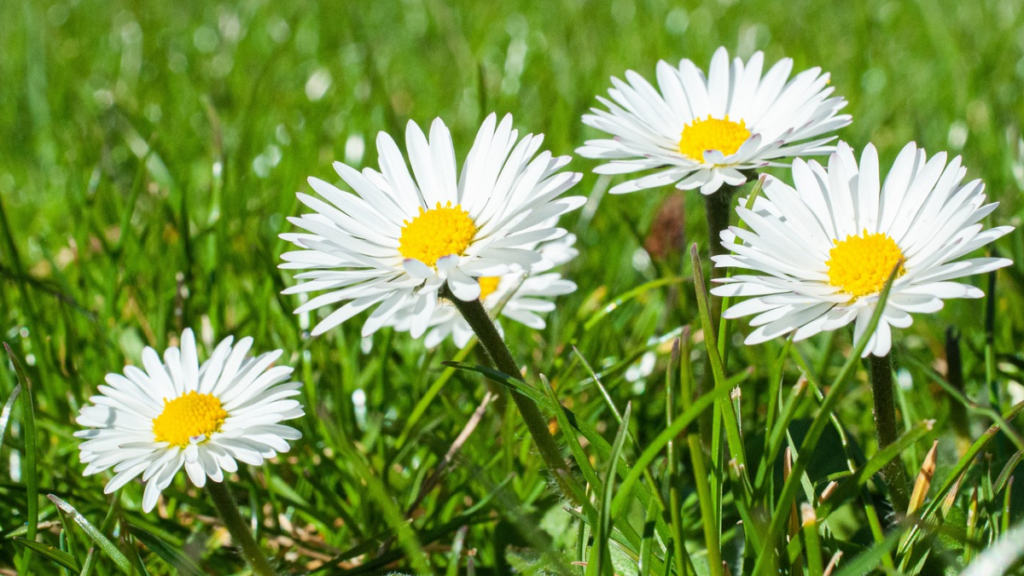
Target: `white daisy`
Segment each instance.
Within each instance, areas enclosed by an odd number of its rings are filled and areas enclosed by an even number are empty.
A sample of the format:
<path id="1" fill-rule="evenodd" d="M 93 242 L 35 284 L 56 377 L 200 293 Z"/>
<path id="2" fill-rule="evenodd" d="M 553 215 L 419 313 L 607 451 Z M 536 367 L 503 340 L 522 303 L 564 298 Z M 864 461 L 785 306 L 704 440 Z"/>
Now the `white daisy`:
<path id="1" fill-rule="evenodd" d="M 981 289 L 951 280 L 992 271 L 1012 263 L 1008 259 L 986 257 L 956 260 L 1010 232 L 1014 228 L 1003 226 L 984 230 L 981 222 L 999 203 L 986 203 L 983 183 L 977 179 L 961 185 L 966 173 L 958 156 L 948 164 L 945 152 L 928 159 L 924 151 L 911 142 L 900 153 L 881 186 L 876 149 L 869 143 L 857 164 L 851 148 L 840 142 L 826 169 L 816 162 L 793 161 L 794 188 L 774 178 L 768 178 L 753 210 L 736 209 L 750 231 L 734 227 L 722 233 L 723 244 L 734 253 L 715 257 L 716 266 L 755 270 L 763 275 L 741 275 L 721 280 L 724 284 L 711 291 L 718 296 L 753 296 L 724 312 L 729 319 L 756 314 L 750 325 L 757 327 L 747 338 L 747 344 L 759 343 L 795 330 L 794 340 L 802 340 L 823 331 L 834 330 L 855 321 L 855 339 L 860 339 L 877 305 L 879 293 L 892 270 L 902 262 L 875 333 L 871 336 L 863 355 L 884 356 L 891 348 L 891 327 L 906 328 L 912 324 L 911 313 L 932 313 L 941 309 L 945 298 L 982 298 Z"/>
<path id="2" fill-rule="evenodd" d="M 660 92 L 636 72 L 626 71 L 626 83 L 612 77 L 611 99 L 597 97 L 609 110 L 592 109 L 593 114 L 583 115 L 583 123 L 613 135 L 613 139 L 590 140 L 576 152 L 585 157 L 611 161 L 594 169 L 601 174 L 626 174 L 655 168 L 660 171 L 612 187 L 611 194 L 672 185 L 684 190 L 699 188 L 704 195 L 715 193 L 723 184 L 738 186 L 747 180 L 742 171 L 768 166 L 784 166 L 780 159 L 831 152 L 833 147 L 824 145 L 835 137 L 815 138 L 849 124 L 852 117 L 836 113 L 847 104 L 843 97 L 830 97 L 829 75 L 816 68 L 802 72 L 787 82 L 793 66 L 791 58 L 779 61 L 762 77 L 764 54 L 757 51 L 746 64 L 737 57 L 730 66 L 727 50 L 723 47 L 714 53 L 708 75 L 686 58 L 676 68 L 661 60 L 656 67 Z"/>
<path id="3" fill-rule="evenodd" d="M 429 140 L 414 121 L 407 124 L 406 139 L 412 175 L 392 137 L 380 132 L 377 142 L 381 172 L 368 168 L 360 172 L 340 162 L 333 166 L 356 193 L 344 192 L 324 181 L 310 177 L 311 185 L 327 202 L 299 193 L 299 200 L 317 213 L 289 219 L 308 233 L 281 235 L 302 249 L 284 254 L 282 268 L 310 270 L 296 275 L 302 282 L 284 291 L 288 294 L 327 291 L 298 307 L 296 314 L 345 301 L 317 325 L 312 334 L 319 335 L 364 310 L 377 306 L 363 325 L 363 336 L 370 335 L 409 305 L 414 309 L 410 329 L 414 338 L 424 334 L 437 303 L 438 290 L 446 283 L 455 295 L 467 301 L 480 297 L 480 286 L 476 278 L 501 275 L 517 269 L 530 270 L 545 262 L 533 245 L 563 236 L 565 231 L 545 222 L 584 204 L 585 197 L 558 197 L 580 180 L 580 173 L 559 172 L 571 158 L 553 156 L 547 151 L 538 153 L 544 137 L 528 135 L 520 140 L 508 114 L 499 124 L 491 113 L 481 127 L 458 176 L 455 155 L 449 130 L 439 118 L 432 123 Z"/>
<path id="4" fill-rule="evenodd" d="M 501 308 L 500 315 L 537 330 L 545 329 L 546 323 L 540 315 L 551 311 L 556 307 L 550 299 L 573 292 L 577 287 L 574 282 L 564 279 L 559 273 L 553 272 L 537 274 L 575 258 L 579 252 L 573 247 L 575 236 L 570 234 L 558 240 L 546 243 L 537 249 L 549 264 L 535 269 L 531 276 L 520 270 L 499 276 L 481 277 L 477 279 L 480 286 L 480 301 L 489 312 L 506 299 L 505 305 Z M 436 346 L 451 334 L 457 347 L 464 347 L 474 334 L 470 326 L 453 305 L 444 301 L 437 307 L 429 320 L 424 344 L 429 348 Z M 396 315 L 391 323 L 398 331 L 410 331 L 413 316 L 409 308 Z M 503 331 L 500 322 L 496 322 L 498 331 Z"/>
<path id="5" fill-rule="evenodd" d="M 141 474 L 146 486 L 143 499 L 143 511 L 152 511 L 162 490 L 170 485 L 182 465 L 195 486 L 204 487 L 207 477 L 216 482 L 224 481 L 224 472 L 236 472 L 238 461 L 256 466 L 290 448 L 287 441 L 301 438 L 299 431 L 278 423 L 304 415 L 300 403 L 291 397 L 299 394 L 300 382 L 285 383 L 293 369 L 288 366 L 271 366 L 283 353 L 278 350 L 247 359 L 253 338 L 243 338 L 233 347 L 231 336 L 220 343 L 207 361 L 199 365 L 193 332 L 187 328 L 181 336 L 181 348 L 167 348 L 162 363 L 156 351 L 148 347 L 142 352 L 143 369 L 126 365 L 124 375 L 109 373 L 98 394 L 90 398 L 92 405 L 84 406 L 76 422 L 91 429 L 75 432 L 76 437 L 87 439 L 79 446 L 81 462 L 88 464 L 83 474 L 87 476 L 112 468 L 115 474 L 104 490 L 110 494 Z"/>

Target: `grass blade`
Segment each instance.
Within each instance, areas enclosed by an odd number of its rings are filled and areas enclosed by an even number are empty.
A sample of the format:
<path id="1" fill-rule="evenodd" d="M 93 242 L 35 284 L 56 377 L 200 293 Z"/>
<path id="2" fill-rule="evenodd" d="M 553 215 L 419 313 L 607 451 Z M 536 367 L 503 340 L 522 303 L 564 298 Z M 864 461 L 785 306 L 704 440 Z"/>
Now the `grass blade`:
<path id="1" fill-rule="evenodd" d="M 911 515 L 922 506 L 929 490 L 935 471 L 938 440 L 934 440 L 932 448 L 928 452 L 915 483 L 911 497 L 907 514 Z"/>
<path id="2" fill-rule="evenodd" d="M 613 506 L 613 498 L 617 465 L 628 434 L 628 429 L 631 412 L 631 404 L 627 404 L 619 430 L 613 443 L 607 474 L 605 476 L 594 546 L 589 559 L 587 574 L 601 576 L 612 571 L 609 545 L 610 541 L 612 518 L 616 512 Z"/>
<path id="3" fill-rule="evenodd" d="M 396 450 L 401 449 L 405 444 L 432 401 L 455 373 L 456 368 L 449 365 L 443 370 L 420 399 L 407 419 L 402 432 L 396 441 Z M 462 362 L 476 346 L 477 341 L 474 337 L 466 346 L 459 350 L 454 358 L 455 362 Z"/>
<path id="4" fill-rule="evenodd" d="M 155 535 L 137 526 L 128 525 L 130 533 L 169 565 L 179 574 L 186 576 L 203 576 L 203 571 L 197 566 L 193 560 L 180 552 L 179 548 L 164 541 Z"/>
<path id="5" fill-rule="evenodd" d="M 454 368 L 478 373 L 496 382 L 504 385 L 510 388 L 512 392 L 521 394 L 531 399 L 539 405 L 548 409 L 554 409 L 544 392 L 516 378 L 490 367 L 453 361 L 445 361 L 441 364 Z"/>
<path id="6" fill-rule="evenodd" d="M 644 522 L 638 566 L 638 576 L 650 576 L 651 572 L 651 564 L 652 550 L 655 544 L 656 540 L 654 528 L 658 512 L 655 499 L 651 499 L 648 504 Z M 681 562 L 677 562 L 677 570 L 681 576 L 683 574 Z"/>
<path id="7" fill-rule="evenodd" d="M 14 403 L 19 395 L 21 389 L 21 385 L 16 385 L 0 413 L 0 450 L 2 450 L 3 443 L 3 439 L 5 435 L 7 426 L 10 421 Z"/>
<path id="8" fill-rule="evenodd" d="M 670 518 L 673 547 L 672 552 L 674 559 L 677 574 L 682 575 L 687 573 L 686 565 L 693 566 L 685 547 L 685 539 L 682 521 L 682 498 L 680 492 L 680 477 L 678 469 L 678 455 L 676 451 L 676 443 L 674 439 L 667 446 L 668 473 Z M 681 363 L 681 341 L 677 338 L 673 343 L 672 351 L 666 373 L 666 427 L 671 427 L 674 421 L 676 407 L 675 392 L 681 385 L 682 368 Z M 685 327 L 683 339 L 689 343 L 689 327 Z"/>
<path id="9" fill-rule="evenodd" d="M 890 553 L 896 546 L 899 541 L 902 530 L 892 530 L 882 542 L 874 545 L 866 551 L 853 558 L 850 562 L 845 564 L 834 576 L 863 576 L 868 574 L 875 570 L 882 560 L 884 556 Z"/>
<path id="10" fill-rule="evenodd" d="M 560 434 L 569 447 L 574 460 L 582 473 L 583 477 L 593 490 L 601 490 L 602 483 L 581 444 L 577 435 L 576 428 L 570 423 L 564 409 L 554 410 Z M 544 384 L 544 389 L 552 402 L 558 403 L 556 393 L 547 378 L 542 375 L 541 379 Z M 584 511 L 590 516 L 589 512 L 593 512 L 593 507 L 589 505 L 589 500 L 584 492 L 581 496 L 580 501 L 586 504 Z M 593 517 L 590 522 L 592 526 L 598 518 Z"/>
<path id="11" fill-rule="evenodd" d="M 589 331 L 592 327 L 598 323 L 604 318 L 627 302 L 640 296 L 650 290 L 664 286 L 681 283 L 686 279 L 682 278 L 663 278 L 643 284 L 624 293 L 611 302 L 607 304 L 597 311 L 585 322 L 583 327 L 585 331 Z"/>
<path id="12" fill-rule="evenodd" d="M 39 512 L 37 463 L 38 453 L 32 385 L 19 360 L 9 345 L 5 342 L 4 347 L 14 367 L 22 394 L 22 405 L 23 436 L 25 456 L 22 467 L 26 490 L 26 540 L 34 541 L 37 533 Z M 32 554 L 27 553 L 21 563 L 21 570 L 27 573 Z"/>
<path id="13" fill-rule="evenodd" d="M 697 245 L 693 244 L 691 248 L 691 256 L 693 261 L 694 281 L 701 322 L 707 351 L 711 364 L 716 388 L 727 386 L 722 360 L 714 330 L 710 305 L 703 276 Z M 720 404 L 726 436 L 732 458 L 736 460 L 741 465 L 741 469 L 745 474 L 746 459 L 737 417 L 732 404 L 728 399 L 723 399 Z"/>
<path id="14" fill-rule="evenodd" d="M 132 567 L 129 560 L 108 538 L 73 507 L 68 503 L 52 494 L 46 496 L 56 505 L 58 509 L 71 516 L 75 523 L 83 530 L 93 543 L 101 549 L 111 558 L 121 571 L 128 574 L 132 574 Z"/>
<path id="15" fill-rule="evenodd" d="M 16 537 L 12 539 L 20 545 L 45 557 L 61 566 L 77 573 L 81 571 L 76 559 L 68 553 L 55 547 L 21 537 Z"/>
<path id="16" fill-rule="evenodd" d="M 674 421 L 672 426 L 664 430 L 653 440 L 648 444 L 624 479 L 612 503 L 612 514 L 617 514 L 622 508 L 629 496 L 629 492 L 634 483 L 638 481 L 643 472 L 654 460 L 659 453 L 707 408 L 716 401 L 727 396 L 729 391 L 727 388 L 716 389 L 697 400 Z"/>
<path id="17" fill-rule="evenodd" d="M 822 576 L 823 572 L 823 562 L 819 536 L 817 526 L 817 518 L 813 506 L 807 503 L 803 503 L 801 507 L 801 513 L 802 529 L 804 537 L 804 545 L 806 553 L 808 573 L 809 576 Z"/>

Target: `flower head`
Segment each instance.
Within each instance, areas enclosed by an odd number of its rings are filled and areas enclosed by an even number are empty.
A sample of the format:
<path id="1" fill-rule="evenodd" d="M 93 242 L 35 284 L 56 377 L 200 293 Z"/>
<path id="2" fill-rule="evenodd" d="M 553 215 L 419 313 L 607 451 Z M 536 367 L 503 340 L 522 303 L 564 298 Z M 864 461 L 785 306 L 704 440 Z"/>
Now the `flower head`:
<path id="1" fill-rule="evenodd" d="M 323 200 L 299 193 L 299 200 L 316 212 L 289 220 L 307 232 L 281 235 L 301 249 L 284 254 L 282 268 L 307 270 L 296 275 L 302 282 L 285 290 L 285 294 L 324 292 L 301 305 L 296 314 L 345 301 L 314 328 L 314 336 L 323 333 L 365 310 L 375 308 L 362 327 L 364 337 L 393 322 L 399 311 L 411 311 L 409 328 L 415 338 L 424 333 L 437 306 L 438 291 L 446 282 L 454 294 L 466 301 L 481 297 L 480 278 L 498 276 L 515 271 L 528 271 L 547 264 L 536 244 L 562 237 L 566 232 L 554 224 L 559 215 L 583 205 L 584 197 L 559 197 L 581 179 L 578 173 L 560 172 L 570 159 L 539 151 L 543 136 L 527 135 L 520 140 L 508 114 L 499 123 L 493 113 L 483 123 L 459 173 L 450 133 L 440 118 L 431 123 L 429 139 L 415 122 L 408 123 L 406 134 L 410 170 L 392 137 L 383 132 L 377 138 L 380 172 L 367 167 L 361 172 L 339 162 L 333 167 L 356 193 L 347 193 L 320 179 L 308 179 Z"/>
<path id="2" fill-rule="evenodd" d="M 157 499 L 183 466 L 194 485 L 204 487 L 207 477 L 216 482 L 223 482 L 224 472 L 236 472 L 238 460 L 254 466 L 289 449 L 288 441 L 301 438 L 299 431 L 278 423 L 304 415 L 300 403 L 291 397 L 299 394 L 299 382 L 285 383 L 293 369 L 286 366 L 271 366 L 283 353 L 279 350 L 247 359 L 253 339 L 245 337 L 233 346 L 230 337 L 221 342 L 207 361 L 199 364 L 193 332 L 187 328 L 181 336 L 181 348 L 167 348 L 162 359 L 148 346 L 142 353 L 143 369 L 126 365 L 124 375 L 110 373 L 89 406 L 83 407 L 76 422 L 90 429 L 74 433 L 85 440 L 79 447 L 86 477 L 112 468 L 115 474 L 104 490 L 110 494 L 141 474 L 146 485 L 142 507 L 147 513 L 155 506 Z"/>
<path id="3" fill-rule="evenodd" d="M 670 185 L 686 190 L 699 188 L 704 195 L 715 193 L 724 183 L 735 186 L 746 182 L 744 171 L 766 166 L 780 166 L 786 158 L 827 153 L 834 148 L 825 145 L 835 137 L 820 137 L 850 123 L 851 116 L 837 114 L 847 103 L 842 97 L 830 97 L 829 76 L 817 67 L 800 73 L 787 82 L 794 62 L 784 58 L 762 76 L 764 56 L 758 51 L 745 63 L 737 57 L 730 65 L 726 48 L 716 50 L 707 76 L 686 58 L 676 68 L 661 60 L 657 66 L 658 91 L 639 74 L 627 70 L 625 82 L 612 77 L 611 99 L 597 97 L 607 110 L 596 109 L 583 117 L 584 123 L 612 135 L 612 139 L 590 140 L 576 151 L 582 156 L 609 161 L 595 170 L 604 174 L 627 174 L 652 169 L 658 172 L 619 184 L 610 190 L 614 194 Z"/>
<path id="4" fill-rule="evenodd" d="M 545 258 L 546 264 L 534 269 L 534 273 L 529 275 L 520 270 L 507 273 L 503 275 L 477 278 L 480 288 L 479 298 L 486 310 L 490 311 L 501 305 L 500 316 L 510 319 L 537 330 L 545 329 L 546 323 L 540 315 L 554 310 L 555 305 L 550 299 L 576 291 L 576 284 L 556 272 L 546 272 L 551 268 L 569 261 L 579 254 L 573 246 L 576 236 L 569 234 L 557 240 L 542 244 L 536 248 Z M 464 347 L 474 334 L 470 326 L 453 305 L 443 302 L 434 311 L 428 323 L 425 341 L 426 347 L 435 347 L 451 335 L 457 347 Z M 410 331 L 413 316 L 410 308 L 395 315 L 391 323 L 398 331 Z M 500 320 L 496 327 L 502 331 Z"/>
<path id="5" fill-rule="evenodd" d="M 903 148 L 881 186 L 876 148 L 869 144 L 862 153 L 859 165 L 850 147 L 840 142 L 826 169 L 816 162 L 793 161 L 795 188 L 771 177 L 764 184 L 765 198 L 758 198 L 752 210 L 736 209 L 750 231 L 734 227 L 722 233 L 723 244 L 734 253 L 715 257 L 716 266 L 754 270 L 760 275 L 736 275 L 711 291 L 718 296 L 751 296 L 724 312 L 728 318 L 756 315 L 750 324 L 756 328 L 746 339 L 752 345 L 794 331 L 796 341 L 855 322 L 855 340 L 863 335 L 878 303 L 880 291 L 893 271 L 897 274 L 875 332 L 871 335 L 864 353 L 883 357 L 891 348 L 891 327 L 906 328 L 912 324 L 911 313 L 932 313 L 941 309 L 945 298 L 982 298 L 982 290 L 953 280 L 975 274 L 983 274 L 1011 264 L 1009 259 L 987 257 L 959 259 L 1013 230 L 1006 225 L 984 230 L 981 221 L 999 205 L 987 202 L 982 181 L 962 182 L 966 173 L 958 156 L 948 163 L 944 152 L 930 158 L 912 142 Z"/>

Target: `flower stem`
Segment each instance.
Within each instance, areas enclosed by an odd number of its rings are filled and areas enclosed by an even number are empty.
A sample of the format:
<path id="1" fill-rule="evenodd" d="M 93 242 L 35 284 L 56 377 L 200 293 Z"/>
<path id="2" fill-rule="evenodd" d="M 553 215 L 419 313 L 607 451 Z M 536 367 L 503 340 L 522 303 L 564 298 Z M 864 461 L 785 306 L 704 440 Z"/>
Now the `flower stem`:
<path id="1" fill-rule="evenodd" d="M 239 511 L 238 507 L 225 482 L 216 482 L 208 479 L 206 486 L 208 492 L 219 514 L 230 534 L 234 543 L 241 547 L 245 561 L 253 568 L 253 573 L 259 576 L 275 576 L 275 572 L 254 539 Z"/>
<path id="2" fill-rule="evenodd" d="M 870 355 L 869 361 L 874 403 L 874 415 L 880 451 L 896 441 L 899 435 L 896 420 L 891 359 L 888 354 L 881 357 Z M 909 502 L 907 491 L 907 476 L 901 457 L 897 456 L 882 468 L 881 472 L 883 481 L 887 485 L 892 503 L 897 515 L 903 516 L 906 512 Z"/>
<path id="3" fill-rule="evenodd" d="M 723 185 L 719 190 L 709 195 L 704 196 L 705 204 L 705 210 L 708 228 L 709 276 L 712 282 L 716 279 L 724 276 L 726 272 L 725 268 L 716 267 L 711 257 L 726 253 L 726 249 L 722 244 L 720 237 L 721 232 L 729 227 L 730 218 L 732 210 L 732 198 L 737 188 L 729 185 Z M 722 302 L 721 297 L 712 295 L 710 300 L 712 321 L 711 325 L 717 328 L 721 312 Z"/>
<path id="4" fill-rule="evenodd" d="M 456 297 L 446 285 L 441 292 L 442 297 L 451 300 L 474 332 L 498 371 L 524 382 L 519 368 L 493 322 L 478 299 L 469 302 L 463 301 Z M 569 471 L 554 438 L 549 430 L 547 421 L 533 400 L 518 392 L 513 392 L 511 395 L 546 465 L 555 478 L 565 497 L 578 504 L 576 495 L 570 488 L 566 480 Z"/>

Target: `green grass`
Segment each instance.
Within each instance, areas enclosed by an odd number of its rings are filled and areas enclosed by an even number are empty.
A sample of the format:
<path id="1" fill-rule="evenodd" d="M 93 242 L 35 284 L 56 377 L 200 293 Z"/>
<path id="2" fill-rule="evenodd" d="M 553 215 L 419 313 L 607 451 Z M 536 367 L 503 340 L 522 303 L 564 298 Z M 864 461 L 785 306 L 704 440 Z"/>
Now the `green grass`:
<path id="1" fill-rule="evenodd" d="M 490 407 L 435 488 L 419 493 L 488 390 L 503 389 L 473 372 L 442 366 L 460 354 L 450 342 L 431 352 L 404 333 L 378 332 L 364 349 L 357 320 L 314 340 L 291 312 L 297 301 L 279 294 L 293 280 L 276 267 L 306 176 L 334 179 L 331 161 L 375 165 L 375 133 L 384 129 L 401 140 L 406 120 L 446 119 L 462 155 L 487 112 L 511 112 L 520 131 L 544 132 L 546 149 L 566 155 L 593 133 L 579 118 L 626 68 L 652 78 L 656 60 L 690 58 L 703 67 L 720 44 L 745 57 L 757 50 L 829 71 L 855 122 L 839 134 L 857 148 L 874 141 L 886 168 L 906 141 L 963 155 L 970 177 L 981 177 L 1000 206 L 991 224 L 1020 224 L 1024 180 L 1022 7 L 1010 0 L 829 3 L 800 0 L 670 4 L 667 0 L 511 2 L 242 2 L 0 2 L 0 332 L 32 379 L 33 419 L 23 417 L 24 385 L 0 446 L 0 573 L 61 574 L 45 547 L 64 550 L 66 564 L 93 574 L 118 574 L 125 561 L 152 574 L 245 572 L 207 496 L 178 475 L 157 513 L 141 514 L 142 486 L 133 482 L 113 498 L 102 495 L 106 476 L 82 478 L 73 418 L 106 374 L 138 361 L 142 346 L 167 347 L 184 327 L 194 327 L 207 347 L 225 335 L 252 335 L 259 349 L 283 348 L 304 384 L 303 439 L 273 464 L 241 470 L 232 488 L 283 574 L 339 574 L 403 572 L 584 574 L 573 562 L 601 561 L 606 574 L 708 573 L 707 541 L 718 541 L 733 574 L 750 574 L 782 489 L 782 452 L 797 451 L 852 349 L 851 330 L 797 344 L 741 345 L 746 322 L 733 323 L 722 378 L 742 389 L 739 424 L 749 478 L 765 483 L 749 487 L 730 462 L 703 451 L 694 426 L 667 442 L 658 435 L 689 416 L 688 387 L 706 377 L 704 340 L 683 343 L 682 374 L 669 367 L 673 337 L 701 330 L 687 243 L 708 249 L 702 200 L 686 194 L 684 241 L 665 254 L 642 251 L 667 190 L 603 198 L 596 213 L 576 212 L 564 224 L 579 236 L 580 257 L 565 268 L 580 290 L 563 298 L 541 333 L 505 322 L 510 349 L 539 388 L 544 374 L 555 391 L 535 389 L 542 412 L 555 419 L 555 399 L 573 413 L 559 414 L 557 435 L 591 504 L 572 509 L 547 474 L 512 403 L 503 394 Z M 1009 484 L 1017 445 L 986 427 L 1023 398 L 1024 244 L 1019 230 L 997 242 L 996 250 L 1017 262 L 996 276 L 994 301 L 956 301 L 898 334 L 894 355 L 902 382 L 896 398 L 904 429 L 913 435 L 901 457 L 913 479 L 934 439 L 939 439 L 938 467 L 923 509 L 943 527 L 901 525 L 886 538 L 888 503 L 878 484 L 849 470 L 879 466 L 866 373 L 858 361 L 796 491 L 798 505 L 837 479 L 837 501 L 818 509 L 818 537 L 796 533 L 779 567 L 801 575 L 841 549 L 843 575 L 889 567 L 928 575 L 957 570 L 1024 519 L 1024 481 Z M 946 329 L 959 331 L 965 396 L 987 410 L 966 406 L 947 391 Z M 627 381 L 626 370 L 648 349 L 657 353 L 656 369 L 640 381 Z M 14 538 L 32 536 L 27 494 L 38 487 L 38 543 L 32 553 Z M 577 192 L 592 195 L 603 186 L 586 159 L 570 165 L 586 174 Z M 0 407 L 19 381 L 6 359 L 0 370 Z M 71 505 L 90 526 L 58 510 L 48 493 Z M 988 318 L 993 362 L 985 366 Z M 590 527 L 611 540 L 590 541 Z M 970 280 L 989 291 L 987 277 Z M 475 348 L 463 360 L 482 361 Z M 965 417 L 967 436 L 954 432 Z"/>

